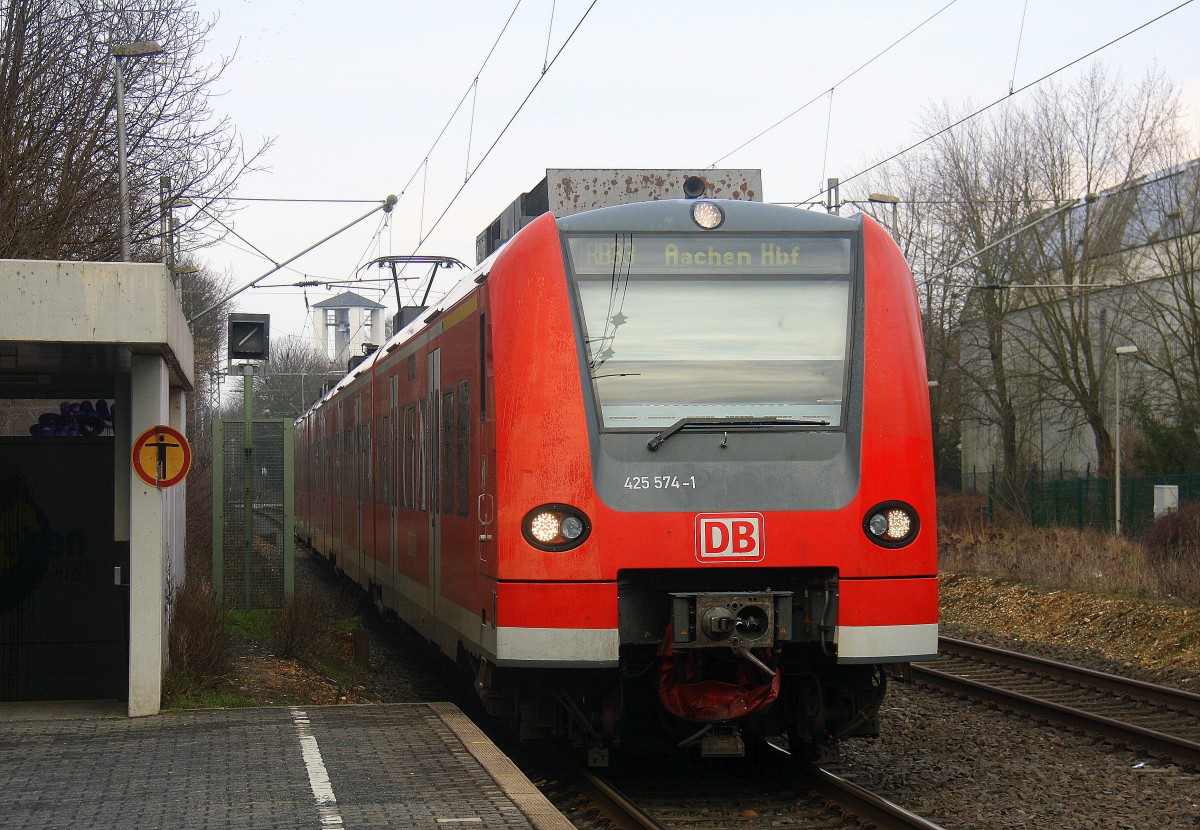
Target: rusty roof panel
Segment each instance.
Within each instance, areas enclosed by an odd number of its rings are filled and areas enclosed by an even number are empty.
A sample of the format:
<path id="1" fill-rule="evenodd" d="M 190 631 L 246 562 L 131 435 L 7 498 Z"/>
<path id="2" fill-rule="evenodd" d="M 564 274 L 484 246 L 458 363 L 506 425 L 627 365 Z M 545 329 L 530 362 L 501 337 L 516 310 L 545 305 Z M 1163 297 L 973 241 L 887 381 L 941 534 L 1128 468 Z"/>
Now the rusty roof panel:
<path id="1" fill-rule="evenodd" d="M 685 180 L 694 175 L 705 181 L 705 197 L 762 201 L 761 170 L 611 169 L 548 169 L 546 179 L 550 210 L 558 217 L 596 208 L 636 202 L 684 197 L 683 186 Z"/>
<path id="2" fill-rule="evenodd" d="M 691 176 L 699 177 L 705 184 L 704 197 L 763 202 L 761 170 L 711 169 L 548 169 L 546 177 L 529 191 L 520 196 L 477 236 L 477 261 L 481 261 L 500 247 L 532 220 L 548 210 L 561 217 L 593 209 L 644 201 L 684 198 L 684 182 Z"/>

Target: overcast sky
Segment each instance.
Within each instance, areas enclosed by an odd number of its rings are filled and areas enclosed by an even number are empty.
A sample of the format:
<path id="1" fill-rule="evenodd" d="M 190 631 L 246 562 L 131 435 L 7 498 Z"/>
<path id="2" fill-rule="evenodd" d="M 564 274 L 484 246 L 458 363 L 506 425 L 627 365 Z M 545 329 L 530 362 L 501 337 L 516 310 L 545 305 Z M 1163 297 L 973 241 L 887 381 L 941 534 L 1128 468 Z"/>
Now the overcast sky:
<path id="1" fill-rule="evenodd" d="M 285 0 L 196 0 L 202 15 L 220 15 L 209 48 L 212 59 L 236 53 L 213 107 L 233 120 L 250 147 L 273 137 L 264 172 L 246 176 L 237 195 L 255 199 L 382 200 L 390 193 L 401 197 L 387 228 L 377 213 L 263 283 L 347 279 L 367 260 L 391 253 L 447 254 L 474 265 L 475 236 L 521 193 L 538 183 L 548 168 L 758 168 L 766 201 L 801 201 L 817 195 L 826 177 L 848 178 L 873 162 L 924 137 L 919 124 L 927 106 L 944 102 L 982 106 L 1032 82 L 1179 5 L 1182 0 L 846 0 L 822 3 L 776 0 L 510 0 Z M 1200 2 L 1193 2 L 1053 78 L 1066 86 L 1097 59 L 1131 86 L 1155 66 L 1182 88 L 1193 136 L 1200 136 Z M 280 263 L 372 209 L 371 203 L 244 202 L 231 224 L 238 234 Z M 301 288 L 255 289 L 239 296 L 237 310 L 272 314 L 272 337 L 308 332 L 311 325 Z M 273 266 L 231 236 L 200 254 L 208 264 L 244 285 Z M 815 98 L 816 102 L 745 147 L 739 146 Z M 343 289 L 305 288 L 310 304 Z M 497 144 L 496 139 L 540 78 L 540 83 Z M 842 189 L 842 199 L 865 198 L 851 182 Z M 1028 100 L 1028 92 L 1015 94 L 1005 106 Z"/>

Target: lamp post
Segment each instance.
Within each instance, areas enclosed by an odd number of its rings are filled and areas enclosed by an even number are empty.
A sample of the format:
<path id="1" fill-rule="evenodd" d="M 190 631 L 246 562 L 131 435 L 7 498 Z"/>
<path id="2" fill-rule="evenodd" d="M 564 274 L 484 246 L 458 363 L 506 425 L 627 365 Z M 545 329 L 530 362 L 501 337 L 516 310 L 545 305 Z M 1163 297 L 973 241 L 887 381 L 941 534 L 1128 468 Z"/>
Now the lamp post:
<path id="1" fill-rule="evenodd" d="M 894 195 L 874 192 L 869 194 L 867 200 L 872 203 L 889 204 L 892 206 L 892 221 L 891 232 L 894 238 L 897 232 L 898 218 L 898 205 L 901 201 L 899 197 Z"/>
<path id="2" fill-rule="evenodd" d="M 1122 520 L 1121 505 L 1122 501 L 1121 482 L 1121 410 L 1122 406 L 1121 385 L 1121 362 L 1119 358 L 1123 355 L 1134 354 L 1139 351 L 1138 346 L 1134 345 L 1117 346 L 1114 351 L 1117 356 L 1115 391 L 1116 402 L 1115 433 L 1115 533 L 1120 536 L 1122 532 Z"/>
<path id="3" fill-rule="evenodd" d="M 159 43 L 152 41 L 146 41 L 129 44 L 120 44 L 112 46 L 110 52 L 114 56 L 118 142 L 118 164 L 121 223 L 121 261 L 130 262 L 130 214 L 127 179 L 126 136 L 124 101 L 124 83 L 122 59 L 144 57 L 158 54 L 164 51 Z"/>

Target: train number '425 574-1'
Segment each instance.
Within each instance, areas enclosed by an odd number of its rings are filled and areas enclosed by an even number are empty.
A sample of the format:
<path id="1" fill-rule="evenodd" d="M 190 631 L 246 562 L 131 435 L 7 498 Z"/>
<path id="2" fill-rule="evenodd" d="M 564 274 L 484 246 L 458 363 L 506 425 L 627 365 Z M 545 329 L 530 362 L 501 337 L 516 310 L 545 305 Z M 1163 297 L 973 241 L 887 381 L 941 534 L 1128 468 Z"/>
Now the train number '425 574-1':
<path id="1" fill-rule="evenodd" d="M 672 489 L 695 488 L 696 484 L 695 476 L 661 475 L 663 476 L 630 476 L 625 479 L 624 488 L 628 490 L 657 490 Z"/>

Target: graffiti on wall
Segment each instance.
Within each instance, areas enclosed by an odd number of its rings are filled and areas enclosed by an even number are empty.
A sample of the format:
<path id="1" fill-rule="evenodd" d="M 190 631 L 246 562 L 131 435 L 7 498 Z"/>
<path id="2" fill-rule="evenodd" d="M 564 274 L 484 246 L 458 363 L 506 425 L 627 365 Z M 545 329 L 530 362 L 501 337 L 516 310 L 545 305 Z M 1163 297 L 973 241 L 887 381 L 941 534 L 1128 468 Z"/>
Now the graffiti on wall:
<path id="1" fill-rule="evenodd" d="M 115 406 L 106 400 L 102 399 L 96 401 L 62 402 L 58 412 L 48 412 L 40 415 L 37 422 L 29 427 L 30 434 L 36 437 L 92 437 L 114 433 Z"/>

